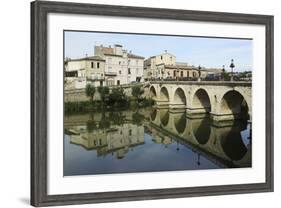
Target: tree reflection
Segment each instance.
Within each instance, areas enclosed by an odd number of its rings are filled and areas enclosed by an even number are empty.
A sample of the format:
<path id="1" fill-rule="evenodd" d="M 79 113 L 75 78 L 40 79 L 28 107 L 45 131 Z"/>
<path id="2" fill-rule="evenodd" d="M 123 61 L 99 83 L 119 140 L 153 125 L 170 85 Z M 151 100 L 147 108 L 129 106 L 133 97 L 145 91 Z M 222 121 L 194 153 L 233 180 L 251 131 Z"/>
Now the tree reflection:
<path id="1" fill-rule="evenodd" d="M 133 113 L 132 116 L 132 123 L 138 126 L 140 126 L 143 122 L 145 118 L 143 114 L 142 114 L 137 111 L 138 112 Z"/>

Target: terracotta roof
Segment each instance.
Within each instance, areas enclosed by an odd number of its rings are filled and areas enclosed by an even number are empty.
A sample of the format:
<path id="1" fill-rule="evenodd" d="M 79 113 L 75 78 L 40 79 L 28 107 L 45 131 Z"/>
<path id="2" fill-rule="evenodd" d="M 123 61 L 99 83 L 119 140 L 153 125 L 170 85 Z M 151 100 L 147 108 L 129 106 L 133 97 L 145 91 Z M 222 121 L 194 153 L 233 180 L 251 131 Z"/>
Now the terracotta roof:
<path id="1" fill-rule="evenodd" d="M 196 69 L 196 68 L 191 66 L 185 65 L 165 65 L 165 68 L 174 69 Z"/>
<path id="2" fill-rule="evenodd" d="M 128 53 L 128 58 L 142 59 L 146 59 L 144 57 L 140 56 L 130 53 Z"/>
<path id="3" fill-rule="evenodd" d="M 89 57 L 85 57 L 76 59 L 71 59 L 67 60 L 67 62 L 70 61 L 78 61 L 87 60 L 102 61 L 106 61 L 99 56 L 87 56 Z"/>
<path id="4" fill-rule="evenodd" d="M 110 54 L 104 53 L 105 56 L 111 56 L 124 57 L 122 55 L 112 54 Z"/>

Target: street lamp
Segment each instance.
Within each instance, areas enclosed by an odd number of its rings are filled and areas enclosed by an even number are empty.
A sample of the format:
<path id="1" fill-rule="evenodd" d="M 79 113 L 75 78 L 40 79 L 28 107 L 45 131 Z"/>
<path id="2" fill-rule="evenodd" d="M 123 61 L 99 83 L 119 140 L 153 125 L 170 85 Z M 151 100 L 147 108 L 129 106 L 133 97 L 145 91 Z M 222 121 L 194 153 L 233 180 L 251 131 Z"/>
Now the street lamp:
<path id="1" fill-rule="evenodd" d="M 201 66 L 199 64 L 198 69 L 198 75 L 199 73 L 198 81 L 201 81 Z"/>
<path id="2" fill-rule="evenodd" d="M 231 73 L 231 81 L 233 81 L 233 69 L 235 66 L 233 62 L 235 61 L 232 59 L 231 60 L 231 65 L 230 63 Z"/>
<path id="3" fill-rule="evenodd" d="M 221 80 L 224 81 L 225 69 L 225 65 L 223 65 L 222 68 Z"/>

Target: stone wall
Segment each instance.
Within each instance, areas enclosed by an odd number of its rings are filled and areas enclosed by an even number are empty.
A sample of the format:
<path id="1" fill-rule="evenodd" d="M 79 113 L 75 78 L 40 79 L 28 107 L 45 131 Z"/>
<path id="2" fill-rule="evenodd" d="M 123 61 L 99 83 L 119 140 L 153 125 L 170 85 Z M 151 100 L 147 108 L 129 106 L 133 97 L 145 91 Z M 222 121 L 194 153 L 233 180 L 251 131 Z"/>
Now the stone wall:
<path id="1" fill-rule="evenodd" d="M 86 96 L 85 91 L 85 89 L 77 89 L 73 90 L 65 90 L 64 93 L 64 102 L 76 102 L 87 101 L 90 99 Z"/>

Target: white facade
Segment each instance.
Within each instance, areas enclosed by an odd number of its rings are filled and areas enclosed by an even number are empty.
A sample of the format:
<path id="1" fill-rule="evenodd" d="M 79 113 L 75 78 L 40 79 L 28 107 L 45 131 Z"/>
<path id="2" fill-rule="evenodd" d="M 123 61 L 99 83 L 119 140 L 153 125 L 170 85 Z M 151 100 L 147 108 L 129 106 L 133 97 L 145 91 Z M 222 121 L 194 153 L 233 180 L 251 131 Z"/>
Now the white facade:
<path id="1" fill-rule="evenodd" d="M 95 56 L 101 56 L 105 61 L 105 82 L 107 86 L 114 85 L 120 85 L 129 84 L 133 82 L 139 82 L 143 81 L 143 73 L 144 61 L 144 57 L 138 56 L 127 52 L 127 50 L 123 50 L 123 46 L 117 44 L 113 47 L 109 46 L 110 47 L 105 47 L 101 45 L 99 46 L 95 46 Z"/>
<path id="2" fill-rule="evenodd" d="M 144 73 L 144 79 L 158 78 L 162 78 L 161 72 L 159 70 L 157 66 L 162 65 L 176 65 L 176 58 L 173 54 L 166 52 L 165 53 L 154 56 L 151 57 L 145 60 Z"/>
<path id="3" fill-rule="evenodd" d="M 65 77 L 66 85 L 69 86 L 73 86 L 73 88 L 77 88 L 77 89 L 85 87 L 87 83 L 91 83 L 92 85 L 97 86 L 104 85 L 104 81 L 105 77 L 104 72 L 105 64 L 105 60 L 98 56 L 90 56 L 92 57 L 87 57 L 79 59 L 69 59 L 65 60 Z"/>

